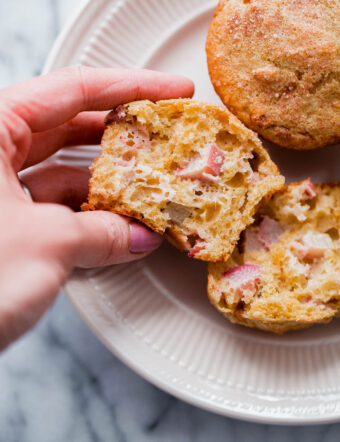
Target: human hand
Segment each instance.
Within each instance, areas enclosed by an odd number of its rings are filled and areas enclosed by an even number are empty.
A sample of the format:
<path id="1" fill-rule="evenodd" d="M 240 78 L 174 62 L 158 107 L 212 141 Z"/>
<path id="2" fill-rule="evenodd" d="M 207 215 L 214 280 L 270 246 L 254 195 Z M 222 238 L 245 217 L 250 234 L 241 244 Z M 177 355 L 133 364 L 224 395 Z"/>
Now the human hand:
<path id="1" fill-rule="evenodd" d="M 97 69 L 81 67 L 71 67 L 0 90 L 0 199 L 1 203 L 0 232 L 0 349 L 4 348 L 33 325 L 53 301 L 74 266 L 85 267 L 103 266 L 141 258 L 161 244 L 161 238 L 143 226 L 124 217 L 103 211 L 75 213 L 62 203 L 76 209 L 87 197 L 88 172 L 59 165 L 39 166 L 22 174 L 21 178 L 30 191 L 35 202 L 30 201 L 24 193 L 17 178 L 17 172 L 42 161 L 62 147 L 80 144 L 95 144 L 99 142 L 104 128 L 104 116 L 102 111 L 106 111 L 126 102 L 147 98 L 151 100 L 191 96 L 194 90 L 191 81 L 175 76 L 142 70 Z"/>

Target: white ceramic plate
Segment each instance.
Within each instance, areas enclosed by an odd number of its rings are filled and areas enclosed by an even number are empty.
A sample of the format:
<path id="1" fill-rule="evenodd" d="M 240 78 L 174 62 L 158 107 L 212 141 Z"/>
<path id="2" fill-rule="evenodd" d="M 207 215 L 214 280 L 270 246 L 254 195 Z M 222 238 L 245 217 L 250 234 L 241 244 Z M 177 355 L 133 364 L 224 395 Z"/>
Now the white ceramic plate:
<path id="1" fill-rule="evenodd" d="M 141 262 L 92 271 L 76 270 L 67 284 L 66 290 L 75 307 L 95 334 L 130 367 L 161 388 L 195 405 L 225 415 L 259 422 L 300 424 L 337 421 L 340 417 L 340 321 L 279 337 L 230 324 L 211 307 L 205 295 L 206 275 L 206 264 L 191 260 L 168 245 L 164 245 L 160 250 Z M 213 102 L 220 102 L 210 83 L 206 66 L 204 47 L 206 33 L 216 2 L 207 0 L 90 0 L 63 33 L 56 44 L 48 61 L 45 72 L 69 64 L 79 63 L 99 67 L 145 67 L 184 74 L 195 80 L 197 98 Z M 300 179 L 310 176 L 316 180 L 336 180 L 340 161 L 337 147 L 304 153 L 289 151 L 271 146 L 271 153 L 288 179 Z M 86 167 L 98 150 L 90 146 L 65 150 L 59 153 L 55 160 Z"/>

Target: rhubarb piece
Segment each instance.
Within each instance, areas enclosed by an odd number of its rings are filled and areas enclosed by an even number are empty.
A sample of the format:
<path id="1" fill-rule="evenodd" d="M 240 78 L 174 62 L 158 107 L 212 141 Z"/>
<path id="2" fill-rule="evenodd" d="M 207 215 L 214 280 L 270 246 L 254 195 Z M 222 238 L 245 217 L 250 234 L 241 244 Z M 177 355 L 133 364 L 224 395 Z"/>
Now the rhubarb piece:
<path id="1" fill-rule="evenodd" d="M 244 264 L 239 266 L 234 267 L 228 270 L 223 274 L 223 278 L 228 281 L 229 286 L 234 290 L 242 297 L 243 291 L 250 291 L 255 292 L 261 280 L 260 277 L 261 273 L 259 265 Z"/>
<path id="2" fill-rule="evenodd" d="M 194 159 L 187 165 L 183 168 L 179 168 L 176 172 L 177 175 L 182 178 L 193 179 L 199 180 L 204 183 L 216 182 L 217 178 L 220 174 L 222 166 L 224 159 L 224 152 L 213 143 L 211 146 L 205 149 L 202 153 L 200 157 Z"/>
<path id="3" fill-rule="evenodd" d="M 116 109 L 112 111 L 106 116 L 105 121 L 106 124 L 118 123 L 124 121 L 127 115 L 126 109 L 121 105 L 116 108 Z"/>
<path id="4" fill-rule="evenodd" d="M 332 240 L 328 234 L 323 233 L 319 233 L 307 232 L 301 239 L 293 243 L 292 247 L 298 257 L 302 259 L 306 258 L 311 259 L 320 259 L 324 256 L 326 251 L 333 248 L 333 244 Z"/>
<path id="5" fill-rule="evenodd" d="M 312 199 L 316 197 L 317 193 L 316 189 L 310 178 L 309 178 L 303 182 L 303 190 L 302 194 L 303 198 L 308 200 Z"/>
<path id="6" fill-rule="evenodd" d="M 275 244 L 278 240 L 284 230 L 282 226 L 275 220 L 267 216 L 264 216 L 259 226 L 259 232 L 258 234 L 259 240 L 266 249 L 269 249 L 271 245 Z"/>

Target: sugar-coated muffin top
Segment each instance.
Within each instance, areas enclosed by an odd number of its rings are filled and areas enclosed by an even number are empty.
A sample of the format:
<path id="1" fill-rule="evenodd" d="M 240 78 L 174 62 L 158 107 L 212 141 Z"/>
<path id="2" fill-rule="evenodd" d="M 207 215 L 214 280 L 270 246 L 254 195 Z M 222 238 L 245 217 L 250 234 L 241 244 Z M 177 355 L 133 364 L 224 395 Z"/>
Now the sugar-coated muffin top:
<path id="1" fill-rule="evenodd" d="M 209 70 L 213 85 L 224 103 L 248 126 L 273 142 L 285 147 L 297 149 L 311 149 L 340 142 L 340 2 L 336 0 L 220 0 L 210 27 L 206 44 Z"/>

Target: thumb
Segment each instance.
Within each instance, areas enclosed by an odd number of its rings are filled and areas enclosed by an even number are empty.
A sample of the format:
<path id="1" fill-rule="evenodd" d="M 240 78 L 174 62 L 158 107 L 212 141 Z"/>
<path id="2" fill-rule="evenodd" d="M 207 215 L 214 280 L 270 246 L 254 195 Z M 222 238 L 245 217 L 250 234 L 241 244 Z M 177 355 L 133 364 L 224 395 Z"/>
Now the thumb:
<path id="1" fill-rule="evenodd" d="M 72 226 L 76 229 L 75 236 L 76 240 L 72 242 L 72 258 L 74 253 L 76 258 L 72 260 L 72 264 L 81 267 L 89 267 L 102 266 L 139 259 L 158 247 L 162 241 L 162 237 L 153 232 L 143 225 L 128 218 L 104 211 L 96 211 L 72 214 Z M 88 192 L 88 171 L 62 165 L 54 164 L 46 165 L 42 164 L 30 170 L 24 171 L 21 175 L 21 179 L 28 188 L 35 202 L 52 202 L 60 204 L 65 204 L 73 208 L 79 207 L 86 197 Z M 65 230 L 62 231 L 61 238 L 65 239 Z M 64 252 L 71 258 L 64 247 Z"/>
<path id="2" fill-rule="evenodd" d="M 74 214 L 78 221 L 78 225 L 80 233 L 80 239 L 77 245 L 77 249 L 75 259 L 75 266 L 82 267 L 90 267 L 103 266 L 131 261 L 141 258 L 157 248 L 162 242 L 163 238 L 140 223 L 119 215 L 103 211 L 93 211 Z"/>

